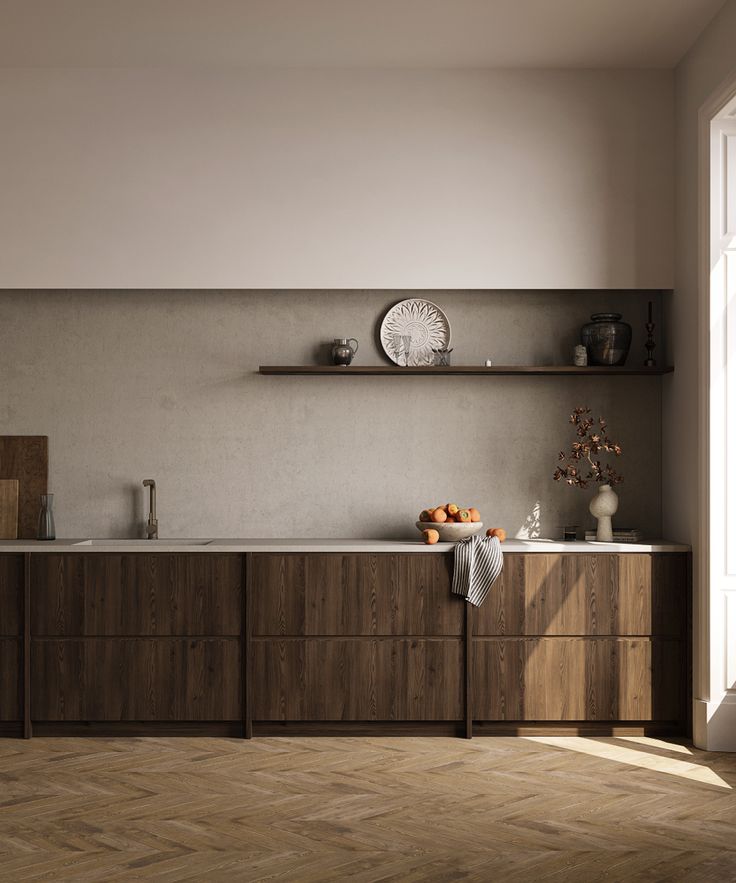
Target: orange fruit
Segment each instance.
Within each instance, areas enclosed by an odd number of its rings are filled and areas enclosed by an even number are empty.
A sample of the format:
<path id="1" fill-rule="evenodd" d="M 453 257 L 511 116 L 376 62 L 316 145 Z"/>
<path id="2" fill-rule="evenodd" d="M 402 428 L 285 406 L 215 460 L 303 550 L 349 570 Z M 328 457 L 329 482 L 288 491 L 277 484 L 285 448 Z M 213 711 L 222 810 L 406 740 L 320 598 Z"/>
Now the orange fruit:
<path id="1" fill-rule="evenodd" d="M 425 509 L 420 513 L 419 517 L 419 521 L 424 522 L 431 522 L 431 511 Z"/>
<path id="2" fill-rule="evenodd" d="M 450 515 L 448 515 L 447 519 L 447 523 L 455 523 L 457 520 L 454 516 Z"/>
<path id="3" fill-rule="evenodd" d="M 458 512 L 460 507 L 456 504 L 452 503 L 446 505 L 446 510 L 449 515 L 455 516 Z"/>
<path id="4" fill-rule="evenodd" d="M 470 511 L 466 509 L 458 510 L 457 516 L 457 520 L 461 523 L 469 523 L 471 520 L 471 516 Z"/>
<path id="5" fill-rule="evenodd" d="M 422 532 L 424 536 L 424 540 L 426 544 L 436 544 L 439 540 L 440 535 L 436 529 L 427 529 Z"/>
<path id="6" fill-rule="evenodd" d="M 481 516 L 479 510 L 473 507 L 472 506 L 469 510 L 472 522 L 481 522 Z"/>
<path id="7" fill-rule="evenodd" d="M 436 523 L 443 523 L 447 521 L 447 515 L 444 509 L 440 507 L 436 509 L 432 512 L 432 521 Z"/>
<path id="8" fill-rule="evenodd" d="M 501 543 L 505 542 L 507 536 L 506 531 L 502 528 L 491 528 L 487 530 L 486 535 L 488 537 L 492 537 L 496 536 Z"/>

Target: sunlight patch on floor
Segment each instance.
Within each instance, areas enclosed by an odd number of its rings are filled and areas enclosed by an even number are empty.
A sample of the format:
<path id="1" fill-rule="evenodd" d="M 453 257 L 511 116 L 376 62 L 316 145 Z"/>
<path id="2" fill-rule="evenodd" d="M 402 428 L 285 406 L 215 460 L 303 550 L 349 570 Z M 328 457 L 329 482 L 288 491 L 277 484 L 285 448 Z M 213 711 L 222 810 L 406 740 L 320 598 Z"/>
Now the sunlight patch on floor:
<path id="1" fill-rule="evenodd" d="M 706 766 L 700 765 L 684 760 L 656 755 L 620 745 L 618 739 L 610 742 L 580 737 L 561 737 L 529 736 L 524 738 L 528 741 L 544 744 L 560 749 L 564 749 L 611 761 L 670 775 L 721 788 L 731 790 L 731 786 Z M 671 743 L 663 743 L 669 747 Z"/>
<path id="2" fill-rule="evenodd" d="M 618 736 L 617 740 L 625 741 L 639 744 L 657 749 L 665 750 L 672 753 L 679 753 L 688 755 L 692 755 L 692 751 L 687 746 L 680 744 L 645 736 Z"/>

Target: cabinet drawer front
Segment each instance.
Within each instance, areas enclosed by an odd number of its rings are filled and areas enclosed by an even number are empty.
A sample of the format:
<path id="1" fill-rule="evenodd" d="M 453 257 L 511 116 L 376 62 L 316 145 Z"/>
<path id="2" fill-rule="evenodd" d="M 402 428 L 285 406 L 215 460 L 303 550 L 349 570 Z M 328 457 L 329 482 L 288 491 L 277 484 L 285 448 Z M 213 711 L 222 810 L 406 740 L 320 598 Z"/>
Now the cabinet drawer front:
<path id="1" fill-rule="evenodd" d="M 460 639 L 434 640 L 388 638 L 343 640 L 314 638 L 303 640 L 256 640 L 253 644 L 254 676 L 255 689 L 253 719 L 258 720 L 328 721 L 349 720 L 360 721 L 377 720 L 460 720 L 464 714 L 463 691 L 463 648 Z"/>
<path id="2" fill-rule="evenodd" d="M 504 559 L 504 570 L 483 606 L 473 612 L 474 634 L 481 635 L 645 635 L 684 636 L 687 578 L 687 556 L 668 554 L 534 554 L 507 554 Z"/>
<path id="3" fill-rule="evenodd" d="M 32 672 L 31 711 L 33 719 L 47 721 L 144 721 L 226 721 L 242 719 L 242 674 L 240 643 L 236 638 L 208 639 L 127 639 L 99 638 L 80 640 L 35 639 L 32 644 Z"/>
<path id="4" fill-rule="evenodd" d="M 243 607 L 243 560 L 241 555 L 193 553 L 123 553 L 38 554 L 32 558 L 31 587 L 32 595 L 31 628 L 34 635 L 66 636 L 205 635 L 239 635 L 242 629 Z"/>
<path id="5" fill-rule="evenodd" d="M 21 640 L 16 638 L 0 638 L 0 721 L 18 721 L 22 719 L 21 694 Z"/>
<path id="6" fill-rule="evenodd" d="M 461 635 L 463 628 L 464 603 L 451 593 L 451 558 L 440 554 L 312 554 L 306 555 L 257 554 L 253 556 L 253 634 L 258 635 Z"/>
<path id="7" fill-rule="evenodd" d="M 22 555 L 0 554 L 0 636 L 19 636 L 22 632 L 22 606 L 24 571 L 24 560 Z"/>
<path id="8" fill-rule="evenodd" d="M 475 720 L 599 721 L 612 720 L 639 721 L 673 721 L 681 719 L 684 670 L 682 644 L 676 640 L 636 638 L 554 638 L 474 639 L 472 673 L 473 690 L 472 711 Z"/>

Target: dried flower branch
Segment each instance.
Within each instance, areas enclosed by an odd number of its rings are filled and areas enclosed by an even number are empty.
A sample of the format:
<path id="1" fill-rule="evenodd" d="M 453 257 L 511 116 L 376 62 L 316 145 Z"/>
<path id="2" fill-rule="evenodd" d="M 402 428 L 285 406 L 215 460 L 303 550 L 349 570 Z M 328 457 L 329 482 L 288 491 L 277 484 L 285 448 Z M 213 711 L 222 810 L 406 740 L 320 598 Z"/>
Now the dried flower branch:
<path id="1" fill-rule="evenodd" d="M 590 481 L 613 485 L 623 482 L 623 477 L 615 471 L 609 463 L 603 463 L 596 457 L 602 452 L 611 453 L 618 457 L 622 452 L 621 446 L 610 439 L 607 434 L 607 421 L 601 416 L 597 421 L 590 416 L 592 409 L 585 407 L 575 408 L 569 422 L 575 427 L 576 441 L 573 442 L 570 453 L 560 452 L 558 458 L 562 465 L 558 465 L 553 475 L 554 481 L 565 481 L 568 485 L 586 488 Z"/>

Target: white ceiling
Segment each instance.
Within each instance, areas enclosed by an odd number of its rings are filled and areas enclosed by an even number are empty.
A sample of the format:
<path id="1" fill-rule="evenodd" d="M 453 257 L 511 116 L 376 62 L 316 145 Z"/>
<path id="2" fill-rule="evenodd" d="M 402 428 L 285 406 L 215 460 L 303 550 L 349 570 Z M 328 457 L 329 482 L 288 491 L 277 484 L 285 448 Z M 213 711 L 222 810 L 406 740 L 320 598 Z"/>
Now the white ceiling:
<path id="1" fill-rule="evenodd" d="M 632 68 L 674 66 L 723 4 L 725 0 L 0 0 L 0 66 L 274 65 L 321 66 Z"/>

